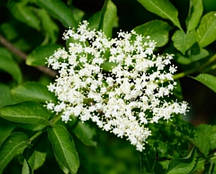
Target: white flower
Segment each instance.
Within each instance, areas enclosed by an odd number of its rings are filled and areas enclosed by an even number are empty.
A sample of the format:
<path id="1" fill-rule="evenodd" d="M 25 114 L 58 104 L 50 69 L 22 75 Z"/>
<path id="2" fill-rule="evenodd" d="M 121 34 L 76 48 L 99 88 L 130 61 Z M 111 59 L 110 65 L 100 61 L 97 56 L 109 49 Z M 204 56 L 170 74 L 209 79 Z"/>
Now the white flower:
<path id="1" fill-rule="evenodd" d="M 167 96 L 172 95 L 172 91 L 175 87 L 175 83 L 172 76 L 176 71 L 176 67 L 171 65 L 172 55 L 154 55 L 155 42 L 135 33 L 134 31 L 128 32 L 119 32 L 117 38 L 111 39 L 107 38 L 102 31 L 89 30 L 86 20 L 76 30 L 70 29 L 63 34 L 63 38 L 67 40 L 71 38 L 74 42 L 70 43 L 68 49 L 59 49 L 51 56 L 47 60 L 48 66 L 58 71 L 59 75 L 56 77 L 55 81 L 48 86 L 48 89 L 56 95 L 58 99 L 58 104 L 47 103 L 47 108 L 57 113 L 62 113 L 62 120 L 66 122 L 70 120 L 71 115 L 78 117 L 82 121 L 92 120 L 100 128 L 113 133 L 117 136 L 126 139 L 136 146 L 137 150 L 142 151 L 148 138 L 151 134 L 151 130 L 147 126 L 152 123 L 157 124 L 159 120 L 167 120 L 177 114 L 184 114 L 187 110 L 187 106 L 186 102 L 180 103 L 172 100 L 166 101 Z M 116 65 L 106 72 L 102 67 L 106 65 L 108 61 Z"/>

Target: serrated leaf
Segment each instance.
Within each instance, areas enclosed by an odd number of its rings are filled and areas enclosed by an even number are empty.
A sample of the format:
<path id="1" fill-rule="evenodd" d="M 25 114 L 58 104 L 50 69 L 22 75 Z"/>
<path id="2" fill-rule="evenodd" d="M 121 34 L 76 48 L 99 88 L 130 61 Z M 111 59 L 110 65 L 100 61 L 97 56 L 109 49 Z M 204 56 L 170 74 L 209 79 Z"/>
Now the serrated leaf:
<path id="1" fill-rule="evenodd" d="M 0 48 L 0 70 L 2 70 L 8 73 L 19 83 L 22 81 L 22 76 L 21 71 L 18 65 L 13 59 L 10 53 L 8 53 L 8 51 L 3 48 Z"/>
<path id="2" fill-rule="evenodd" d="M 9 138 L 0 149 L 0 173 L 2 173 L 4 169 L 13 158 L 19 154 L 23 153 L 24 149 L 26 148 L 28 144 L 27 143 L 27 137 L 24 133 L 20 132 L 15 132 L 17 133 L 12 134 Z"/>
<path id="3" fill-rule="evenodd" d="M 48 136 L 49 140 L 52 145 L 52 148 L 56 159 L 59 165 L 62 169 L 64 172 L 76 173 L 79 167 L 79 159 L 78 154 L 76 150 L 75 145 L 72 138 L 70 134 L 67 130 L 63 125 L 56 125 L 53 127 L 48 129 Z"/>
<path id="4" fill-rule="evenodd" d="M 27 65 L 36 66 L 42 66 L 46 65 L 46 58 L 47 58 L 52 55 L 55 51 L 56 50 L 59 48 L 60 48 L 60 46 L 56 44 L 49 44 L 51 45 L 40 46 L 33 50 L 28 56 L 26 62 Z"/>
<path id="5" fill-rule="evenodd" d="M 32 102 L 25 102 L 14 105 L 6 106 L 7 107 L 0 108 L 0 117 L 12 122 L 28 124 L 40 124 L 44 125 L 48 124 L 48 120 L 51 115 L 51 113 L 42 105 L 38 103 Z"/>
<path id="6" fill-rule="evenodd" d="M 195 33 L 196 32 L 192 31 L 188 33 L 183 33 L 185 32 L 181 30 L 177 30 L 172 37 L 173 43 L 176 49 L 180 51 L 184 54 L 185 54 L 185 53 L 188 49 L 192 47 L 192 46 L 196 41 L 195 37 Z"/>
<path id="7" fill-rule="evenodd" d="M 203 5 L 202 0 L 190 0 L 190 8 L 188 16 L 186 20 L 187 26 L 187 31 L 189 32 L 195 29 L 199 23 L 201 17 L 203 12 Z"/>
<path id="8" fill-rule="evenodd" d="M 46 37 L 48 37 L 50 41 L 50 43 L 55 43 L 58 38 L 59 29 L 57 25 L 51 18 L 47 12 L 43 9 L 39 9 L 35 12 L 37 12 L 38 16 L 39 17 L 41 21 L 42 27 L 45 32 Z"/>
<path id="9" fill-rule="evenodd" d="M 197 30 L 197 39 L 201 47 L 205 47 L 216 40 L 216 12 L 213 11 L 208 13 L 202 17 L 201 22 Z"/>
<path id="10" fill-rule="evenodd" d="M 93 138 L 95 134 L 95 130 L 94 130 L 91 128 L 85 123 L 79 122 L 73 130 L 74 133 L 79 140 L 84 144 L 88 146 L 96 146 L 96 142 L 93 139 Z"/>
<path id="11" fill-rule="evenodd" d="M 15 126 L 10 124 L 5 123 L 1 123 L 0 121 L 0 148 L 1 146 L 4 142 L 10 135 L 13 130 L 14 130 Z"/>
<path id="12" fill-rule="evenodd" d="M 40 30 L 40 21 L 38 17 L 36 15 L 31 9 L 31 8 L 27 6 L 25 2 L 16 2 L 18 3 L 10 1 L 9 5 L 8 6 L 9 9 L 11 13 L 16 19 L 20 21 L 37 30 Z"/>
<path id="13" fill-rule="evenodd" d="M 178 19 L 178 12 L 176 8 L 171 4 L 169 0 L 138 0 L 146 9 L 147 10 L 165 19 L 168 19 L 172 21 L 174 25 L 176 25 L 180 30 L 181 28 L 181 27 L 180 23 Z"/>
<path id="14" fill-rule="evenodd" d="M 155 41 L 156 42 L 156 46 L 160 47 L 163 46 L 168 42 L 169 38 L 169 32 L 171 28 L 168 23 L 165 22 L 161 20 L 153 20 L 138 26 L 134 28 L 134 31 L 137 31 L 135 32 L 144 36 L 150 36 L 150 39 Z"/>
<path id="15" fill-rule="evenodd" d="M 28 161 L 29 165 L 30 165 L 32 170 L 35 170 L 41 167 L 44 163 L 46 159 L 46 154 L 45 152 L 35 151 L 34 151 L 32 155 L 30 157 Z"/>
<path id="16" fill-rule="evenodd" d="M 2 107 L 13 103 L 13 100 L 11 96 L 10 89 L 9 87 L 4 84 L 1 84 L 0 82 L 0 108 Z"/>
<path id="17" fill-rule="evenodd" d="M 75 27 L 77 26 L 77 22 L 76 22 L 74 17 L 73 12 L 70 8 L 68 8 L 64 2 L 60 0 L 45 0 L 47 1 L 41 0 L 37 0 L 37 3 L 42 7 L 48 11 L 50 15 L 51 15 L 58 20 L 66 27 Z"/>
<path id="18" fill-rule="evenodd" d="M 212 75 L 208 74 L 203 74 L 205 73 L 201 74 L 200 74 L 196 77 L 194 79 L 200 82 L 209 88 L 213 91 L 216 92 L 216 77 Z"/>
<path id="19" fill-rule="evenodd" d="M 96 13 L 88 20 L 89 22 L 89 28 L 99 30 L 101 29 L 105 34 L 108 37 L 112 37 L 112 32 L 113 28 L 118 26 L 117 8 L 115 4 L 110 0 L 106 0 L 102 9 L 102 10 Z"/>
<path id="20" fill-rule="evenodd" d="M 38 82 L 27 82 L 23 84 L 16 87 L 11 90 L 12 95 L 17 99 L 23 101 L 34 101 L 43 102 L 45 103 L 47 101 L 56 101 L 56 98 L 53 93 L 49 92 L 47 87 Z"/>
<path id="21" fill-rule="evenodd" d="M 31 173 L 30 170 L 28 163 L 27 163 L 26 159 L 24 159 L 22 169 L 22 174 L 30 174 Z"/>

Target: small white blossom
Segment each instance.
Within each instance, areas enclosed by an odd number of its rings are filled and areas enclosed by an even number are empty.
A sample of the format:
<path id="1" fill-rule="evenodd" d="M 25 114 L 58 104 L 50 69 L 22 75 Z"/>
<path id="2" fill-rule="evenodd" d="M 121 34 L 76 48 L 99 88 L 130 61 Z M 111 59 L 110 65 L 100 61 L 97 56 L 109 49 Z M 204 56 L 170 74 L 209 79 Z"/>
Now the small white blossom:
<path id="1" fill-rule="evenodd" d="M 82 121 L 90 120 L 96 123 L 99 128 L 113 133 L 117 136 L 129 140 L 140 152 L 144 149 L 147 138 L 151 135 L 151 131 L 148 127 L 149 124 L 156 124 L 161 119 L 167 120 L 177 114 L 184 114 L 187 110 L 187 105 L 185 102 L 181 103 L 171 100 L 167 101 L 167 96 L 171 96 L 176 84 L 173 79 L 173 75 L 176 71 L 176 67 L 171 65 L 172 55 L 154 55 L 155 42 L 146 37 L 137 34 L 133 31 L 129 32 L 119 32 L 117 38 L 111 39 L 107 38 L 102 31 L 89 30 L 86 20 L 76 30 L 70 29 L 64 33 L 63 37 L 66 41 L 71 38 L 72 41 L 67 49 L 59 49 L 51 56 L 47 60 L 48 65 L 59 73 L 54 82 L 49 85 L 48 89 L 56 95 L 58 99 L 58 104 L 48 103 L 47 108 L 57 113 L 62 113 L 62 120 L 66 122 L 70 120 L 71 115 L 78 117 Z M 105 69 L 104 67 L 112 65 L 112 68 Z"/>

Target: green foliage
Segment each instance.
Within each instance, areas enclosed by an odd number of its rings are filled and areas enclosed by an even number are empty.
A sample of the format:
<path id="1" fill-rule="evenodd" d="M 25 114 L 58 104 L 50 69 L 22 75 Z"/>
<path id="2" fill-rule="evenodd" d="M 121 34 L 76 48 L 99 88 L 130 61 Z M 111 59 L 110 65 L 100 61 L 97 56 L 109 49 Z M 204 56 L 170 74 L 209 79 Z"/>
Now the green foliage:
<path id="1" fill-rule="evenodd" d="M 209 57 L 209 52 L 206 50 L 201 48 L 199 52 L 196 54 L 189 55 L 188 57 L 186 56 L 180 55 L 182 54 L 177 54 L 177 62 L 184 65 L 188 65 L 195 62 L 203 59 L 207 57 L 208 55 Z"/>
<path id="2" fill-rule="evenodd" d="M 94 135 L 96 134 L 95 129 L 94 131 L 91 127 L 90 129 L 90 126 L 85 123 L 83 123 L 79 122 L 74 128 L 73 131 L 76 137 L 84 144 L 88 146 L 96 146 L 96 142 L 92 140 Z"/>
<path id="3" fill-rule="evenodd" d="M 55 50 L 59 48 L 59 45 L 55 44 L 49 44 L 51 45 L 40 46 L 37 48 L 33 50 L 33 52 L 28 55 L 27 59 L 26 64 L 33 66 L 46 65 L 46 58 L 47 58 L 53 54 Z"/>
<path id="4" fill-rule="evenodd" d="M 46 110 L 43 106 L 38 103 L 32 102 L 23 102 L 25 103 L 21 103 L 14 105 L 6 106 L 0 109 L 0 117 L 1 117 L 7 120 L 18 123 L 35 124 L 48 124 L 48 119 L 51 115 L 51 113 Z"/>
<path id="5" fill-rule="evenodd" d="M 31 8 L 28 8 L 25 2 L 25 1 L 23 2 L 19 2 L 17 3 L 13 2 L 9 2 L 8 7 L 12 15 L 18 20 L 24 23 L 37 30 L 40 30 L 40 21 L 39 19 Z"/>
<path id="6" fill-rule="evenodd" d="M 168 19 L 172 21 L 174 25 L 176 25 L 180 30 L 181 28 L 181 27 L 180 23 L 178 19 L 178 12 L 174 6 L 168 1 L 170 0 L 138 0 L 147 10 L 165 19 Z"/>
<path id="7" fill-rule="evenodd" d="M 42 9 L 40 9 L 36 11 L 37 14 L 41 21 L 41 24 L 43 29 L 45 33 L 46 38 L 44 39 L 50 40 L 50 43 L 55 43 L 58 37 L 59 28 L 58 27 L 56 24 L 51 18 L 46 10 Z M 46 41 L 45 43 L 49 41 L 44 40 Z M 40 59 L 39 57 L 38 59 Z"/>
<path id="8" fill-rule="evenodd" d="M 15 128 L 15 126 L 10 124 L 4 123 L 0 123 L 0 148 L 1 146 L 5 140 L 9 137 L 11 133 Z"/>
<path id="9" fill-rule="evenodd" d="M 79 167 L 79 159 L 78 154 L 76 150 L 74 142 L 70 134 L 67 130 L 63 125 L 56 125 L 53 127 L 48 129 L 48 137 L 52 146 L 56 160 L 57 161 L 64 172 L 65 173 L 72 173 L 72 174 L 77 172 Z"/>
<path id="10" fill-rule="evenodd" d="M 90 28 L 98 30 L 102 30 L 108 37 L 111 37 L 112 35 L 112 31 L 113 27 L 117 27 L 118 25 L 117 9 L 114 3 L 110 0 L 106 0 L 102 9 L 102 10 L 96 13 L 88 20 L 90 24 Z"/>
<path id="11" fill-rule="evenodd" d="M 198 76 L 194 78 L 196 80 L 200 82 L 208 87 L 215 92 L 216 92 L 216 77 L 212 75 L 208 74 L 199 74 Z"/>
<path id="12" fill-rule="evenodd" d="M 1 59 L 0 64 L 0 70 L 2 70 L 10 74 L 17 82 L 18 83 L 20 83 L 22 80 L 22 76 L 20 68 L 18 65 L 13 59 L 11 55 L 8 51 L 3 48 L 0 48 L 0 55 Z"/>
<path id="13" fill-rule="evenodd" d="M 28 160 L 29 166 L 31 167 L 32 171 L 36 170 L 41 167 L 44 163 L 46 159 L 46 153 L 38 151 L 35 150 L 32 154 Z"/>
<path id="14" fill-rule="evenodd" d="M 197 129 L 195 134 L 194 141 L 195 146 L 197 146 L 201 153 L 202 152 L 206 157 L 210 151 L 216 148 L 216 126 L 204 125 L 200 125 Z M 206 136 L 207 135 L 209 136 Z"/>
<path id="15" fill-rule="evenodd" d="M 181 30 L 177 30 L 172 37 L 173 43 L 176 49 L 180 51 L 182 54 L 186 54 L 185 53 L 196 41 L 195 37 L 195 33 L 193 31 L 188 33 L 183 33 L 185 32 Z"/>
<path id="16" fill-rule="evenodd" d="M 49 92 L 46 86 L 42 85 L 41 83 L 35 82 L 27 82 L 23 84 L 16 87 L 11 90 L 11 92 L 14 97 L 15 98 L 20 101 L 36 101 L 40 102 L 53 101 L 53 103 L 56 99 L 53 93 Z"/>
<path id="17" fill-rule="evenodd" d="M 189 13 L 188 17 L 186 21 L 187 25 L 187 29 L 189 32 L 194 30 L 197 26 L 199 23 L 201 15 L 202 17 L 203 9 L 203 5 L 202 0 L 191 0 L 190 2 L 190 6 Z"/>
<path id="18" fill-rule="evenodd" d="M 209 12 L 209 13 L 202 17 L 201 22 L 197 30 L 197 37 L 199 44 L 201 47 L 205 47 L 211 43 L 216 40 L 216 12 Z"/>
<path id="19" fill-rule="evenodd" d="M 136 1 L 122 0 L 111 0 L 86 2 L 75 0 L 10 0 L 6 2 L 0 0 L 1 17 L 0 28 L 0 35 L 7 39 L 11 44 L 27 54 L 27 61 L 22 61 L 17 54 L 17 50 L 12 50 L 4 45 L 0 49 L 0 173 L 13 174 L 54 173 L 64 173 L 113 174 L 126 173 L 135 174 L 139 173 L 152 174 L 185 174 L 216 173 L 216 158 L 215 154 L 216 144 L 215 108 L 212 108 L 212 117 L 206 113 L 197 113 L 201 107 L 210 112 L 206 105 L 211 105 L 215 101 L 205 100 L 199 97 L 206 94 L 210 89 L 213 96 L 216 91 L 216 79 L 215 75 L 216 63 L 215 49 L 216 31 L 216 10 L 214 0 L 184 0 L 180 1 L 162 0 L 140 0 Z M 103 31 L 109 37 L 116 36 L 119 29 L 128 30 L 134 29 L 138 33 L 144 36 L 150 36 L 150 39 L 156 41 L 157 48 L 156 53 L 170 53 L 175 55 L 174 65 L 179 67 L 179 72 L 173 77 L 176 79 L 183 78 L 177 81 L 177 89 L 173 92 L 179 101 L 187 96 L 191 108 L 186 118 L 174 116 L 172 122 L 159 123 L 157 127 L 151 126 L 152 135 L 149 139 L 144 152 L 139 153 L 127 142 L 97 129 L 90 123 L 83 123 L 74 118 L 64 126 L 60 119 L 61 113 L 55 115 L 46 109 L 46 101 L 56 102 L 56 97 L 44 86 L 51 82 L 52 78 L 38 72 L 34 67 L 41 66 L 46 66 L 46 58 L 53 54 L 56 49 L 62 47 L 62 32 L 69 27 L 76 27 L 81 20 L 87 20 L 90 24 L 90 28 Z M 205 118 L 212 118 L 204 121 L 210 123 L 200 125 L 195 128 L 188 122 L 203 114 Z M 197 83 L 191 87 L 191 81 L 187 82 L 185 75 L 192 78 L 188 80 L 195 80 L 208 87 L 201 91 Z M 112 62 L 107 62 L 102 65 L 103 70 L 109 72 L 116 64 Z M 200 102 L 199 108 L 193 106 Z M 3 41 L 0 36 L 0 44 Z M 187 93 L 193 93 L 193 97 Z"/>
<path id="20" fill-rule="evenodd" d="M 139 34 L 142 34 L 144 36 L 150 36 L 150 38 L 156 42 L 156 46 L 161 47 L 167 44 L 167 43 L 169 39 L 169 32 L 171 28 L 167 23 L 161 20 L 152 20 L 154 21 L 146 22 L 145 24 L 135 27 L 134 30 L 135 31 Z"/>
<path id="21" fill-rule="evenodd" d="M 11 160 L 17 155 L 22 153 L 27 146 L 27 136 L 23 133 L 19 132 L 15 132 L 17 133 L 12 134 L 9 138 L 0 149 L 0 173 L 2 173 L 4 169 Z"/>
<path id="22" fill-rule="evenodd" d="M 195 153 L 194 155 L 193 149 L 192 151 L 193 155 L 189 154 L 190 156 L 185 158 L 179 159 L 175 159 L 171 160 L 168 167 L 168 171 L 167 174 L 176 174 L 189 173 L 187 174 L 191 173 L 191 172 L 196 164 L 196 158 L 194 158 Z"/>
<path id="23" fill-rule="evenodd" d="M 75 20 L 72 10 L 68 8 L 64 2 L 60 0 L 45 0 L 47 1 L 41 0 L 37 0 L 36 2 L 42 7 L 48 11 L 50 15 L 51 15 L 62 23 L 64 26 L 69 27 L 76 27 L 77 23 Z"/>
<path id="24" fill-rule="evenodd" d="M 22 170 L 22 174 L 30 174 L 30 169 L 28 164 L 26 160 L 24 158 Z"/>
<path id="25" fill-rule="evenodd" d="M 13 101 L 10 91 L 10 89 L 7 85 L 3 84 L 0 83 L 0 92 L 1 90 L 0 97 L 0 108 L 2 107 L 13 103 Z"/>

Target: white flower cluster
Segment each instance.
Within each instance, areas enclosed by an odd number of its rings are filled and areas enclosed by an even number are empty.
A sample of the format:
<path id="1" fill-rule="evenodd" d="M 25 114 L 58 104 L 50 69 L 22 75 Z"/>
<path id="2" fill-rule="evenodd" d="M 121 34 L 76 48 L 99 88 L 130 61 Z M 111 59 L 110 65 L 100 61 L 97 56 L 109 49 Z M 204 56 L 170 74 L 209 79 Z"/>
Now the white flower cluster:
<path id="1" fill-rule="evenodd" d="M 62 120 L 66 122 L 70 120 L 71 115 L 78 117 L 82 121 L 90 120 L 96 123 L 102 129 L 113 133 L 119 137 L 124 137 L 136 146 L 137 150 L 142 151 L 147 139 L 152 133 L 148 128 L 148 124 L 158 123 L 159 119 L 169 120 L 174 114 L 184 114 L 188 108 L 186 102 L 180 103 L 170 99 L 175 85 L 172 75 L 177 70 L 171 63 L 172 55 L 158 55 L 152 54 L 156 43 L 138 34 L 133 31 L 129 33 L 125 32 L 119 32 L 117 38 L 111 39 L 106 37 L 103 32 L 88 29 L 88 24 L 85 20 L 76 30 L 70 29 L 64 33 L 64 38 L 68 44 L 68 49 L 58 49 L 53 55 L 48 58 L 48 65 L 59 73 L 54 82 L 48 86 L 49 91 L 54 92 L 58 99 L 58 104 L 48 103 L 47 108 L 62 115 Z"/>

